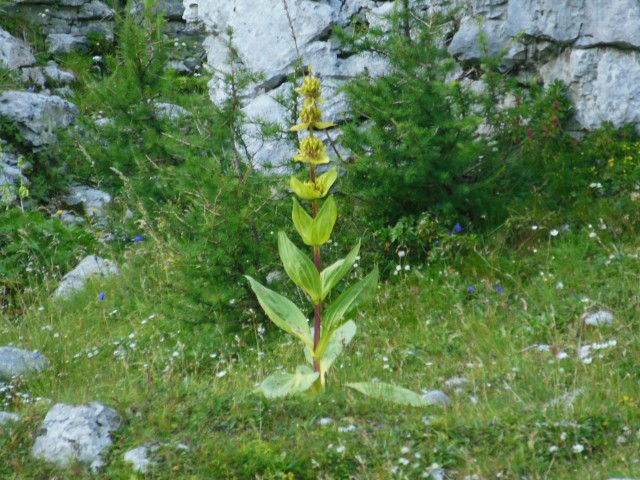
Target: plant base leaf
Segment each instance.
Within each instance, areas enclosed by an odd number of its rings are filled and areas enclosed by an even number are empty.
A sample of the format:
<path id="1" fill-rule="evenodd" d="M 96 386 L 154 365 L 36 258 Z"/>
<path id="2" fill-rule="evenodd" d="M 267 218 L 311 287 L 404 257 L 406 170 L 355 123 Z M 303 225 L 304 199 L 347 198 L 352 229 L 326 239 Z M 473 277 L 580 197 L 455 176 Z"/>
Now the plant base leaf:
<path id="1" fill-rule="evenodd" d="M 347 386 L 358 391 L 363 394 L 370 397 L 393 403 L 412 406 L 421 407 L 431 405 L 427 399 L 422 398 L 419 394 L 404 388 L 389 384 L 380 382 L 361 382 L 359 383 L 348 383 Z"/>
<path id="2" fill-rule="evenodd" d="M 266 398 L 271 399 L 276 398 L 280 398 L 297 394 L 305 391 L 309 389 L 319 377 L 319 373 L 312 371 L 308 366 L 299 366 L 295 374 L 285 373 L 280 373 L 274 374 L 266 378 L 262 383 L 259 388 Z"/>

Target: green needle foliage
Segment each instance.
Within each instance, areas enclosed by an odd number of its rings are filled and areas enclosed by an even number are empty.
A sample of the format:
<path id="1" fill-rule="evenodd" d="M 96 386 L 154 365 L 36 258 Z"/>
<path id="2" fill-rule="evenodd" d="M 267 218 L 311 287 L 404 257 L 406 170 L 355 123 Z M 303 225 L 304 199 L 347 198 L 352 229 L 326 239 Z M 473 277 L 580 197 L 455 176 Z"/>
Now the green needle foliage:
<path id="1" fill-rule="evenodd" d="M 343 142 L 353 153 L 355 160 L 348 169 L 347 182 L 362 202 L 364 213 L 382 220 L 386 224 L 393 224 L 405 215 L 416 215 L 428 210 L 442 214 L 465 213 L 478 208 L 477 196 L 483 194 L 482 185 L 471 172 L 483 150 L 483 141 L 473 141 L 480 119 L 471 109 L 472 95 L 458 83 L 445 81 L 455 65 L 438 43 L 441 34 L 437 18 L 422 19 L 405 7 L 389 17 L 392 28 L 391 34 L 380 29 L 341 31 L 341 38 L 350 52 L 367 51 L 383 56 L 390 64 L 389 73 L 374 78 L 367 74 L 348 84 L 345 89 L 354 121 L 344 126 Z"/>

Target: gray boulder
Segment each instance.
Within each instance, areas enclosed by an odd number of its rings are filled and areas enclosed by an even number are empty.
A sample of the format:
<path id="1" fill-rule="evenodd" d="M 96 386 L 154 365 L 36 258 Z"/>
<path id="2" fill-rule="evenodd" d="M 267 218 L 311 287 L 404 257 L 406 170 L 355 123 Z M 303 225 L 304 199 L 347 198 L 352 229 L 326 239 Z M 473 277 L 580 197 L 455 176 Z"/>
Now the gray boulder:
<path id="1" fill-rule="evenodd" d="M 8 346 L 0 347 L 0 380 L 9 380 L 13 377 L 41 371 L 47 366 L 47 361 L 45 357 L 36 352 Z"/>
<path id="2" fill-rule="evenodd" d="M 0 414 L 0 426 L 7 423 L 11 422 L 15 422 L 19 421 L 21 417 L 18 414 L 9 412 L 1 411 Z"/>
<path id="3" fill-rule="evenodd" d="M 13 191 L 13 186 L 20 183 L 21 180 L 23 184 L 28 185 L 29 183 L 27 178 L 23 176 L 21 171 L 18 167 L 18 155 L 8 152 L 0 151 L 0 189 L 6 185 L 10 186 L 10 191 Z"/>
<path id="4" fill-rule="evenodd" d="M 94 20 L 109 20 L 113 19 L 115 12 L 104 3 L 100 1 L 96 0 L 92 0 L 82 4 L 79 10 L 78 15 L 78 19 L 85 20 L 93 19 Z"/>
<path id="5" fill-rule="evenodd" d="M 71 207 L 76 207 L 82 205 L 85 215 L 92 217 L 103 217 L 105 212 L 105 208 L 112 200 L 111 196 L 107 193 L 87 186 L 79 185 L 75 185 L 70 188 L 70 193 L 61 199 L 65 205 Z"/>
<path id="6" fill-rule="evenodd" d="M 8 91 L 0 94 L 0 115 L 11 121 L 15 122 L 17 128 L 26 143 L 36 147 L 57 142 L 54 130 L 68 127 L 74 122 L 78 114 L 78 110 L 75 105 L 59 97 L 18 91 Z"/>
<path id="7" fill-rule="evenodd" d="M 54 62 L 50 62 L 46 67 L 34 67 L 22 69 L 22 74 L 26 81 L 35 86 L 41 87 L 63 85 L 70 85 L 76 81 L 75 75 L 71 72 L 60 69 Z"/>
<path id="8" fill-rule="evenodd" d="M 112 261 L 104 259 L 94 255 L 89 255 L 82 260 L 75 269 L 66 274 L 58 287 L 53 294 L 53 298 L 60 298 L 67 297 L 73 293 L 83 288 L 88 279 L 94 277 L 103 277 L 119 275 L 119 269 Z"/>
<path id="9" fill-rule="evenodd" d="M 260 95 L 249 102 L 243 109 L 247 119 L 243 127 L 243 139 L 256 168 L 262 169 L 267 165 L 274 167 L 278 171 L 285 171 L 284 167 L 292 161 L 297 149 L 281 137 L 265 137 L 262 131 L 261 122 L 280 124 L 282 128 L 282 132 L 286 132 L 288 128 L 283 121 L 287 114 L 286 110 L 274 97 L 279 94 L 284 95 L 289 87 L 287 83 L 272 92 Z"/>
<path id="10" fill-rule="evenodd" d="M 155 452 L 160 448 L 161 444 L 157 442 L 146 444 L 127 451 L 124 455 L 124 461 L 131 464 L 134 471 L 142 473 L 146 473 L 149 467 L 153 462 L 152 458 Z"/>
<path id="11" fill-rule="evenodd" d="M 61 467 L 65 467 L 74 462 L 79 462 L 89 465 L 93 471 L 100 469 L 104 463 L 100 456 L 105 449 L 112 445 L 110 434 L 122 424 L 118 411 L 96 402 L 86 405 L 76 406 L 64 404 L 57 404 L 49 410 L 39 430 L 38 436 L 31 451 L 33 457 L 54 463 Z"/>
<path id="12" fill-rule="evenodd" d="M 30 46 L 23 41 L 16 38 L 1 28 L 0 29 L 0 63 L 10 70 L 16 70 L 22 67 L 29 66 L 35 64 L 36 60 L 31 51 Z"/>
<path id="13" fill-rule="evenodd" d="M 432 391 L 428 391 L 422 395 L 422 398 L 426 400 L 429 404 L 434 405 L 446 406 L 450 405 L 451 401 L 449 397 L 443 392 L 439 390 L 434 390 Z"/>
<path id="14" fill-rule="evenodd" d="M 53 33 L 48 35 L 45 41 L 48 53 L 70 53 L 77 49 L 83 49 L 87 47 L 86 38 L 80 35 L 74 35 L 66 33 Z"/>
<path id="15" fill-rule="evenodd" d="M 178 120 L 178 119 L 191 116 L 190 112 L 181 106 L 169 103 L 157 102 L 154 106 L 155 114 L 159 117 L 170 120 Z"/>
<path id="16" fill-rule="evenodd" d="M 599 311 L 585 314 L 581 317 L 585 325 L 597 327 L 597 326 L 610 325 L 613 321 L 613 314 L 609 312 L 604 310 Z"/>
<path id="17" fill-rule="evenodd" d="M 156 464 L 157 462 L 155 458 L 159 449 L 162 447 L 168 447 L 170 444 L 158 442 L 151 442 L 127 451 L 124 455 L 124 461 L 131 464 L 134 471 L 142 473 L 147 473 L 148 469 Z M 184 451 L 188 450 L 188 446 L 184 444 L 178 444 L 174 446 L 176 451 Z"/>

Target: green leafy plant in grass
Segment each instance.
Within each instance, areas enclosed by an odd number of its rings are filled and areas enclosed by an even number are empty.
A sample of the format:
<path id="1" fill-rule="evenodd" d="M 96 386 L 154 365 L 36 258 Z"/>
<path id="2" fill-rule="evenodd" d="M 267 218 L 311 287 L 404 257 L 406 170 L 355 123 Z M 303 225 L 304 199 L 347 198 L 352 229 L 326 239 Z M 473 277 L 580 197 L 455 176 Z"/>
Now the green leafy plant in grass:
<path id="1" fill-rule="evenodd" d="M 315 167 L 331 162 L 321 140 L 314 136 L 314 132 L 332 127 L 333 123 L 322 121 L 321 85 L 318 79 L 309 72 L 298 91 L 305 98 L 300 115 L 301 123 L 291 128 L 294 132 L 307 131 L 309 135 L 300 141 L 299 152 L 293 159 L 309 165 L 309 181 L 292 176 L 290 182 L 291 189 L 302 200 L 310 202 L 311 214 L 293 197 L 292 223 L 302 240 L 313 252 L 312 260 L 304 253 L 281 231 L 278 236 L 278 251 L 285 270 L 293 282 L 304 291 L 313 305 L 313 325 L 309 327 L 305 314 L 292 302 L 285 297 L 263 286 L 250 276 L 246 277 L 266 314 L 277 326 L 303 343 L 308 365 L 298 366 L 295 373 L 275 373 L 262 382 L 260 389 L 267 398 L 283 397 L 312 389 L 317 392 L 325 390 L 327 372 L 356 333 L 356 325 L 351 318 L 357 310 L 374 296 L 378 281 L 378 267 L 341 294 L 329 306 L 324 304 L 332 290 L 351 269 L 359 253 L 359 243 L 342 259 L 323 269 L 321 263 L 321 247 L 329 241 L 338 216 L 335 198 L 328 193 L 339 175 L 335 167 L 318 176 Z M 420 396 L 408 390 L 387 384 L 366 382 L 346 384 L 367 395 L 403 404 L 422 405 L 426 403 Z"/>

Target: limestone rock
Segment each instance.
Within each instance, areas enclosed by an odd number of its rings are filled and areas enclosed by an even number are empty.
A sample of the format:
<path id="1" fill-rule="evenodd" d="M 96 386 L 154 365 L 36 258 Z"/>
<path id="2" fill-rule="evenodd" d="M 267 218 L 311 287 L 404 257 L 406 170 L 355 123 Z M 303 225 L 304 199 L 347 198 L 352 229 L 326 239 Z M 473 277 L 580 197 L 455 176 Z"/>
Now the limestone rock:
<path id="1" fill-rule="evenodd" d="M 272 166 L 278 171 L 284 171 L 286 165 L 291 162 L 297 149 L 283 138 L 265 138 L 262 132 L 261 122 L 275 123 L 280 125 L 282 132 L 286 132 L 287 128 L 283 121 L 288 111 L 274 98 L 279 94 L 285 95 L 288 84 L 283 86 L 267 94 L 260 95 L 242 109 L 248 119 L 243 128 L 243 138 L 253 162 L 257 168 L 262 168 L 267 165 Z"/>
<path id="2" fill-rule="evenodd" d="M 181 106 L 169 103 L 157 102 L 154 106 L 154 110 L 157 116 L 163 118 L 171 120 L 176 120 L 185 117 L 191 116 L 190 112 Z"/>
<path id="3" fill-rule="evenodd" d="M 51 96 L 26 92 L 8 91 L 0 94 L 0 115 L 15 123 L 19 132 L 27 144 L 36 147 L 57 142 L 54 130 L 68 127 L 74 122 L 78 113 L 77 107 L 68 101 L 56 96 Z"/>
<path id="4" fill-rule="evenodd" d="M 78 13 L 78 18 L 85 20 L 89 19 L 104 20 L 108 20 L 113 19 L 115 12 L 104 3 L 100 1 L 96 0 L 92 0 L 88 2 L 83 4 L 80 9 Z"/>
<path id="5" fill-rule="evenodd" d="M 105 212 L 105 208 L 112 200 L 110 195 L 103 191 L 82 185 L 74 185 L 70 187 L 69 195 L 64 196 L 62 200 L 65 205 L 71 207 L 75 207 L 82 205 L 85 214 L 90 217 L 103 217 Z"/>
<path id="6" fill-rule="evenodd" d="M 36 352 L 8 346 L 0 347 L 0 380 L 9 380 L 13 377 L 41 371 L 46 367 L 47 362 L 45 357 Z"/>
<path id="7" fill-rule="evenodd" d="M 178 20 L 182 20 L 185 8 L 181 0 L 159 0 L 154 8 L 157 12 L 163 11 L 166 19 L 172 21 Z"/>
<path id="8" fill-rule="evenodd" d="M 76 406 L 64 404 L 57 404 L 49 410 L 40 428 L 39 433 L 31 452 L 32 456 L 54 463 L 62 468 L 76 461 L 87 464 L 96 472 L 103 464 L 100 454 L 113 443 L 110 437 L 111 432 L 119 427 L 121 423 L 120 416 L 117 411 L 94 401 L 87 405 Z"/>
<path id="9" fill-rule="evenodd" d="M 35 64 L 36 60 L 31 51 L 31 49 L 28 44 L 16 38 L 1 28 L 0 29 L 0 64 L 11 70 L 16 70 L 21 67 L 28 66 Z"/>
<path id="10" fill-rule="evenodd" d="M 623 48 L 640 48 L 640 2 L 627 0 L 611 2 L 604 2 L 600 0 L 585 0 L 584 25 L 575 47 L 611 46 L 617 46 Z"/>
<path id="11" fill-rule="evenodd" d="M 281 3 L 276 6 L 272 0 L 237 0 L 233 2 L 198 2 L 198 16 L 205 24 L 212 35 L 208 40 L 207 48 L 210 64 L 216 68 L 226 69 L 228 51 L 226 44 L 225 32 L 229 26 L 234 29 L 234 45 L 242 63 L 251 70 L 265 73 L 267 81 L 280 75 L 286 74 L 297 57 L 286 13 Z M 301 55 L 305 56 L 309 46 L 325 35 L 336 18 L 336 10 L 328 3 L 302 0 L 288 3 L 291 17 Z"/>
<path id="12" fill-rule="evenodd" d="M 613 314 L 607 311 L 602 310 L 594 313 L 589 313 L 585 314 L 581 317 L 585 325 L 590 326 L 595 326 L 610 325 L 613 321 Z"/>
<path id="13" fill-rule="evenodd" d="M 560 2 L 553 0 L 509 0 L 505 30 L 512 37 L 522 34 L 527 36 L 551 40 L 562 43 L 569 43 L 575 41 L 580 34 L 584 18 L 585 0 L 567 0 Z"/>
<path id="14" fill-rule="evenodd" d="M 539 72 L 547 86 L 557 79 L 567 84 L 570 98 L 574 104 L 577 123 L 588 131 L 597 128 L 604 122 L 612 122 L 616 127 L 634 123 L 640 132 L 640 4 L 635 0 L 620 0 L 612 3 L 599 0 L 569 0 L 562 2 L 551 0 L 473 0 L 457 3 L 463 7 L 459 28 L 450 42 L 448 51 L 464 62 L 477 62 L 484 54 L 478 40 L 480 31 L 485 34 L 487 54 L 505 53 L 502 65 L 523 67 L 534 76 Z"/>
<path id="15" fill-rule="evenodd" d="M 11 190 L 14 185 L 18 185 L 21 180 L 23 184 L 28 185 L 29 183 L 28 179 L 23 175 L 19 167 L 18 169 L 18 155 L 10 152 L 1 151 L 0 154 L 0 189 L 7 184 Z"/>
<path id="16" fill-rule="evenodd" d="M 595 129 L 607 120 L 617 127 L 627 124 L 634 124 L 640 128 L 640 51 L 623 51 L 608 47 L 598 48 L 568 50 L 562 55 L 544 65 L 541 69 L 541 75 L 547 85 L 557 80 L 563 81 L 568 87 L 568 94 L 574 105 L 576 119 L 579 124 L 588 129 Z"/>
<path id="17" fill-rule="evenodd" d="M 119 275 L 119 269 L 112 261 L 106 260 L 94 255 L 89 255 L 82 260 L 75 269 L 66 274 L 58 287 L 53 294 L 54 298 L 66 297 L 75 292 L 83 288 L 87 280 L 92 277 L 100 276 L 105 277 L 110 276 Z"/>
<path id="18" fill-rule="evenodd" d="M 434 390 L 432 391 L 428 391 L 422 395 L 422 398 L 426 400 L 429 404 L 434 405 L 448 406 L 451 402 L 450 398 L 443 392 L 439 390 Z"/>
<path id="19" fill-rule="evenodd" d="M 21 418 L 19 414 L 8 412 L 0 411 L 0 426 L 7 423 L 12 422 L 16 422 L 20 420 Z"/>
<path id="20" fill-rule="evenodd" d="M 46 86 L 68 85 L 74 83 L 76 79 L 75 75 L 71 72 L 60 69 L 54 62 L 50 62 L 46 67 L 34 67 L 22 69 L 22 74 L 26 81 L 32 85 L 37 86 L 42 88 Z"/>
<path id="21" fill-rule="evenodd" d="M 70 53 L 76 49 L 86 47 L 86 39 L 79 35 L 73 35 L 66 33 L 53 33 L 48 35 L 45 41 L 48 53 Z"/>
<path id="22" fill-rule="evenodd" d="M 146 473 L 152 462 L 151 456 L 162 446 L 156 442 L 140 446 L 128 451 L 124 455 L 124 461 L 131 464 L 134 471 L 142 473 Z"/>
<path id="23" fill-rule="evenodd" d="M 157 452 L 160 448 L 169 446 L 169 444 L 158 442 L 151 442 L 127 451 L 124 455 L 124 461 L 131 464 L 134 471 L 146 474 L 149 468 L 157 463 L 154 458 Z M 188 450 L 188 446 L 183 444 L 178 444 L 174 446 L 176 451 L 183 450 Z"/>
<path id="24" fill-rule="evenodd" d="M 481 21 L 475 18 L 467 18 L 463 19 L 460 27 L 458 31 L 454 36 L 449 46 L 449 53 L 463 61 L 479 60 L 486 55 L 485 50 L 478 40 L 482 32 L 486 39 L 486 53 L 492 56 L 498 54 L 505 46 L 509 40 L 504 30 L 504 25 L 502 22 L 493 20 Z"/>

